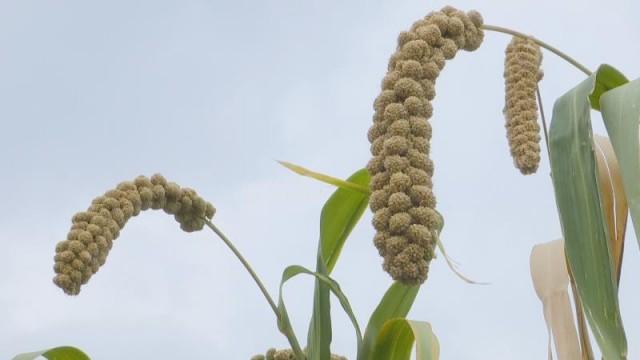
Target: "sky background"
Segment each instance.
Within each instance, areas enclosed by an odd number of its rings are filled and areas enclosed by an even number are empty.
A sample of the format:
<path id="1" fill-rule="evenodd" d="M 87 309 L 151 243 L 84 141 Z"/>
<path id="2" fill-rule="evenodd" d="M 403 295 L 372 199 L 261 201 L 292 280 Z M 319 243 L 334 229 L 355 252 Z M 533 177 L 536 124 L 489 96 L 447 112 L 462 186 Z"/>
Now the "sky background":
<path id="1" fill-rule="evenodd" d="M 314 266 L 320 208 L 334 188 L 288 172 L 273 160 L 286 160 L 342 178 L 365 165 L 370 155 L 366 134 L 373 112 L 372 106 L 398 33 L 422 16 L 447 4 L 441 1 L 163 1 L 64 1 L 0 0 L 0 243 L 4 252 L 0 267 L 0 360 L 19 353 L 63 344 L 78 345 L 95 359 L 246 359 L 271 347 L 286 347 L 286 339 L 277 332 L 274 316 L 248 275 L 223 244 L 209 231 L 187 234 L 162 212 L 148 212 L 130 221 L 113 248 L 106 264 L 77 297 L 69 297 L 51 283 L 54 245 L 66 237 L 73 213 L 86 209 L 92 199 L 121 181 L 158 172 L 183 186 L 193 187 L 219 209 L 214 220 L 251 262 L 274 296 L 285 265 Z M 422 287 L 409 318 L 431 322 L 441 344 L 441 359 L 545 359 L 547 335 L 540 304 L 528 273 L 531 246 L 561 236 L 545 153 L 538 174 L 524 178 L 511 164 L 503 122 L 503 51 L 510 37 L 487 32 L 483 46 L 474 53 L 460 52 L 440 76 L 434 105 L 432 154 L 436 167 L 435 190 L 446 224 L 441 239 L 464 273 L 477 280 L 492 282 L 489 286 L 467 285 L 454 276 L 440 257 L 432 263 L 429 281 Z M 592 1 L 494 1 L 451 1 L 458 9 L 479 9 L 487 23 L 519 29 L 556 45 L 594 70 L 599 63 L 609 62 L 633 79 L 640 73 L 639 2 L 626 0 Z M 333 274 L 349 297 L 362 327 L 391 281 L 372 242 L 371 214 L 368 210 L 347 243 Z M 640 358 L 640 291 L 637 286 L 640 263 L 635 237 L 629 230 L 620 293 L 631 358 Z M 583 74 L 545 51 L 542 93 L 549 118 L 554 99 L 584 79 Z M 286 286 L 286 299 L 298 337 L 305 339 L 314 288 L 311 278 L 299 278 Z M 333 351 L 355 359 L 355 337 L 348 319 L 335 303 Z M 596 132 L 604 132 L 600 120 L 594 116 Z"/>

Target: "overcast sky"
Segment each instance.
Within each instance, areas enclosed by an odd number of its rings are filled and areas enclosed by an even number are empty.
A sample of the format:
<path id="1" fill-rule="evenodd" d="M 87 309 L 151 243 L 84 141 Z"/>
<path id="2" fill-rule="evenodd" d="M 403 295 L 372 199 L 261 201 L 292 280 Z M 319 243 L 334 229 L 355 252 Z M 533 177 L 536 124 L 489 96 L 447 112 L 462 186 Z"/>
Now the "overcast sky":
<path id="1" fill-rule="evenodd" d="M 3 193 L 0 211 L 0 241 L 4 250 L 0 268 L 0 359 L 8 359 L 17 353 L 63 344 L 78 345 L 95 359 L 246 359 L 271 347 L 286 347 L 286 339 L 278 333 L 273 313 L 241 266 L 211 231 L 184 234 L 170 216 L 150 211 L 130 221 L 112 250 L 106 264 L 77 297 L 69 297 L 51 283 L 54 246 L 67 235 L 73 213 L 86 209 L 92 199 L 123 180 L 159 172 L 182 185 L 192 187 L 219 208 L 215 221 L 252 263 L 275 297 L 282 269 L 291 263 L 314 267 L 320 208 L 334 188 L 287 172 L 273 160 L 282 158 L 342 178 L 365 165 L 370 155 L 366 134 L 371 122 L 373 102 L 398 33 L 429 12 L 448 4 L 441 1 L 216 1 L 212 0 L 74 1 L 0 0 L 0 187 Z M 540 304 L 529 278 L 529 254 L 532 246 L 561 236 L 545 154 L 538 174 L 523 178 L 511 163 L 503 123 L 503 51 L 510 38 L 489 32 L 482 47 L 474 53 L 461 52 L 439 77 L 434 105 L 432 155 L 436 165 L 435 190 L 446 224 L 441 240 L 466 274 L 491 286 L 469 286 L 455 277 L 440 258 L 432 263 L 429 279 L 417 299 L 409 318 L 431 322 L 441 342 L 441 359 L 545 359 L 547 335 Z M 602 62 L 612 63 L 631 78 L 639 77 L 638 1 L 626 0 L 590 1 L 581 0 L 469 1 L 451 3 L 460 9 L 479 9 L 487 23 L 517 28 L 554 44 L 593 69 Z M 372 243 L 371 215 L 368 210 L 346 245 L 333 275 L 350 299 L 362 327 L 391 281 Z M 640 292 L 637 286 L 640 262 L 635 236 L 629 230 L 621 288 L 621 304 L 632 359 L 640 357 Z M 584 75 L 545 51 L 542 91 L 549 116 L 554 99 L 582 80 Z M 286 287 L 286 298 L 298 338 L 306 338 L 314 282 L 302 277 Z M 349 323 L 335 303 L 333 351 L 355 359 L 355 337 Z M 604 128 L 594 117 L 595 129 Z"/>

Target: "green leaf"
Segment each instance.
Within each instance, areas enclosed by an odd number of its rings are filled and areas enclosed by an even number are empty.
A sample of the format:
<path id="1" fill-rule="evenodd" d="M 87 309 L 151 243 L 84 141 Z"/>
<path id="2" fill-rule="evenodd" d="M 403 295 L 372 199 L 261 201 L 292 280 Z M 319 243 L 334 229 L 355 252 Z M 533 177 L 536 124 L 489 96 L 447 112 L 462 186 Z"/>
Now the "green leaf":
<path id="1" fill-rule="evenodd" d="M 310 360 L 318 360 L 329 359 L 331 355 L 330 347 L 332 340 L 332 331 L 330 307 L 330 289 L 318 279 L 315 280 L 313 310 L 308 332 L 307 337 L 307 358 Z M 318 274 L 329 275 L 325 263 L 323 259 L 319 244 L 316 269 Z"/>
<path id="2" fill-rule="evenodd" d="M 342 291 L 338 283 L 328 276 L 311 271 L 299 265 L 291 265 L 286 268 L 283 273 L 280 285 L 278 304 L 278 309 L 279 313 L 278 324 L 279 329 L 284 333 L 286 329 L 291 329 L 291 325 L 284 301 L 283 296 L 283 286 L 288 280 L 300 274 L 305 274 L 313 276 L 327 286 L 330 290 L 338 299 L 343 309 L 353 324 L 356 334 L 358 351 L 360 351 L 362 340 L 362 335 L 356 318 L 349 302 L 346 296 Z"/>
<path id="3" fill-rule="evenodd" d="M 596 80 L 593 89 L 589 95 L 589 99 L 591 106 L 594 110 L 600 110 L 601 103 L 600 98 L 604 93 L 628 82 L 626 77 L 616 69 L 609 65 L 603 63 L 594 74 L 596 76 Z"/>
<path id="4" fill-rule="evenodd" d="M 566 254 L 590 326 L 603 354 L 606 359 L 624 359 L 627 354 L 627 342 L 619 311 L 617 289 L 609 246 L 609 237 L 600 200 L 590 118 L 590 102 L 599 98 L 596 92 L 611 85 L 612 73 L 616 70 L 604 65 L 595 73 L 556 101 L 550 128 L 550 145 L 552 176 L 557 204 L 564 236 Z M 608 81 L 599 82 L 602 78 Z"/>
<path id="5" fill-rule="evenodd" d="M 369 195 L 343 188 L 338 188 L 327 201 L 322 209 L 320 223 L 320 241 L 322 252 L 322 256 L 325 261 L 328 273 L 331 273 L 336 264 L 344 244 L 347 238 L 360 219 L 368 205 Z M 347 182 L 368 188 L 370 178 L 367 169 L 361 169 L 348 178 Z"/>
<path id="6" fill-rule="evenodd" d="M 637 240 L 640 242 L 640 141 L 639 137 L 640 119 L 640 78 L 631 82 L 609 91 L 602 95 L 600 100 L 602 116 L 609 135 L 610 140 L 619 163 L 623 186 L 632 219 Z"/>
<path id="7" fill-rule="evenodd" d="M 408 286 L 398 282 L 394 282 L 385 294 L 371 316 L 364 334 L 362 350 L 358 354 L 358 360 L 369 360 L 374 359 L 373 355 L 375 354 L 376 342 L 385 323 L 391 319 L 402 318 L 406 317 L 412 306 L 421 286 Z"/>
<path id="8" fill-rule="evenodd" d="M 320 220 L 320 239 L 318 247 L 316 273 L 327 275 L 333 270 L 345 242 L 350 233 L 361 217 L 368 204 L 368 194 L 357 192 L 349 188 L 338 188 L 327 201 L 323 207 Z M 321 360 L 330 358 L 330 346 L 332 338 L 330 307 L 330 295 L 328 287 L 319 280 L 315 280 L 313 313 L 307 338 L 308 356 L 309 360 Z M 369 176 L 365 168 L 358 171 L 347 179 L 348 183 L 368 188 Z"/>
<path id="9" fill-rule="evenodd" d="M 338 187 L 348 189 L 366 194 L 369 194 L 369 190 L 367 186 L 362 186 L 359 184 L 353 183 L 346 181 L 324 174 L 312 171 L 301 166 L 291 163 L 284 161 L 277 161 L 282 165 L 292 171 L 300 175 L 312 178 L 325 183 Z"/>
<path id="10" fill-rule="evenodd" d="M 403 318 L 388 320 L 382 328 L 377 338 L 376 345 L 371 358 L 373 360 L 408 360 L 411 354 L 414 342 L 416 343 L 416 360 L 435 360 L 439 359 L 439 343 L 437 338 L 433 332 L 430 323 L 424 322 L 407 320 Z"/>
<path id="11" fill-rule="evenodd" d="M 36 359 L 41 356 L 47 359 L 52 360 L 91 360 L 85 353 L 78 349 L 74 347 L 66 346 L 62 346 L 35 352 L 25 353 L 16 356 L 11 360 L 32 360 Z"/>

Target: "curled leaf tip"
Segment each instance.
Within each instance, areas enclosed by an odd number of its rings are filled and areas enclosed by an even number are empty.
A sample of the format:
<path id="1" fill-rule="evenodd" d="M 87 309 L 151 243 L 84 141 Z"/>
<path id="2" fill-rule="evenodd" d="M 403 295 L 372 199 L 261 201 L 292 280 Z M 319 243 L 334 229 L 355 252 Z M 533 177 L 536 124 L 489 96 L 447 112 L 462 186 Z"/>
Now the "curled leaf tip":
<path id="1" fill-rule="evenodd" d="M 461 273 L 458 269 L 458 264 L 452 259 L 448 255 L 441 241 L 438 238 L 437 243 L 438 248 L 444 257 L 445 261 L 452 272 L 459 278 L 465 282 L 469 284 L 478 285 L 490 285 L 490 282 L 480 282 L 473 280 Z"/>

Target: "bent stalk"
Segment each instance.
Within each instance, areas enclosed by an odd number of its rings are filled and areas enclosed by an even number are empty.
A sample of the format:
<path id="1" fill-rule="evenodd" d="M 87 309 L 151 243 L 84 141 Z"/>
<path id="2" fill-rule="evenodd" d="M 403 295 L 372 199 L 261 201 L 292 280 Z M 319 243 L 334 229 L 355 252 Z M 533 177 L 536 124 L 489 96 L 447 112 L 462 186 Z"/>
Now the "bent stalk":
<path id="1" fill-rule="evenodd" d="M 592 73 L 588 68 L 577 61 L 568 55 L 556 48 L 532 36 L 510 29 L 502 27 L 491 25 L 485 24 L 481 26 L 483 30 L 498 32 L 529 39 L 531 40 L 540 46 L 546 49 L 560 57 L 584 73 L 589 77 Z"/>
<path id="2" fill-rule="evenodd" d="M 258 276 L 247 261 L 229 239 L 212 223 L 208 219 L 204 219 L 205 224 L 217 235 L 234 254 L 236 257 L 243 265 L 259 288 L 272 309 L 278 320 L 285 320 L 287 323 L 282 331 L 287 338 L 293 350 L 296 355 L 297 359 L 302 360 L 306 358 L 302 350 L 290 324 L 288 323 L 288 319 L 281 319 L 280 313 L 277 306 L 264 285 Z"/>

